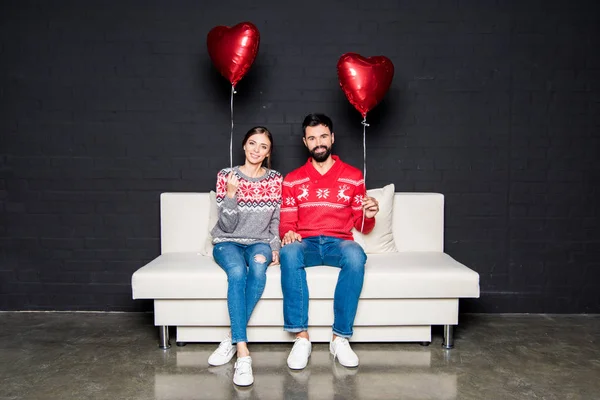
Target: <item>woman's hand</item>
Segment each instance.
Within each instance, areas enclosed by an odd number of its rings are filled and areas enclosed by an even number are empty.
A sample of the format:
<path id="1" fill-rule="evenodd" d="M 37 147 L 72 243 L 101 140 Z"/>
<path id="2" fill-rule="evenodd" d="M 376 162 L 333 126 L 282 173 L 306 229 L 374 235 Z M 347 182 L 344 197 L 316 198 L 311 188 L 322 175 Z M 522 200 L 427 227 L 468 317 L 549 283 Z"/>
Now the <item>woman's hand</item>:
<path id="1" fill-rule="evenodd" d="M 268 265 L 274 265 L 279 264 L 279 251 L 272 251 L 272 262 Z"/>
<path id="2" fill-rule="evenodd" d="M 230 198 L 234 198 L 235 195 L 237 191 L 239 185 L 239 181 L 236 175 L 235 175 L 233 171 L 228 174 L 227 179 L 227 196 Z"/>

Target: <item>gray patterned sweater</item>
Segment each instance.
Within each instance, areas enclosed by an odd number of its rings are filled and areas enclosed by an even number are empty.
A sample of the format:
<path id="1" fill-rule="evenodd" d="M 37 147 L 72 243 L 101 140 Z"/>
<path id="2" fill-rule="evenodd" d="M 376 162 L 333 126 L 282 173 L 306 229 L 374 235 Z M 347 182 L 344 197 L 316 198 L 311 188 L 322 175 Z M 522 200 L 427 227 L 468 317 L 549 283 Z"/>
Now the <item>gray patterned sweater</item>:
<path id="1" fill-rule="evenodd" d="M 273 251 L 278 251 L 281 246 L 279 235 L 282 175 L 278 171 L 268 169 L 265 175 L 255 178 L 247 176 L 240 171 L 237 165 L 233 170 L 239 181 L 238 189 L 234 198 L 230 198 L 226 195 L 227 189 L 227 176 L 232 169 L 226 168 L 221 170 L 217 175 L 216 198 L 218 209 L 218 222 L 211 231 L 213 239 L 213 244 L 224 242 L 234 242 L 248 245 L 258 243 L 268 243 Z"/>

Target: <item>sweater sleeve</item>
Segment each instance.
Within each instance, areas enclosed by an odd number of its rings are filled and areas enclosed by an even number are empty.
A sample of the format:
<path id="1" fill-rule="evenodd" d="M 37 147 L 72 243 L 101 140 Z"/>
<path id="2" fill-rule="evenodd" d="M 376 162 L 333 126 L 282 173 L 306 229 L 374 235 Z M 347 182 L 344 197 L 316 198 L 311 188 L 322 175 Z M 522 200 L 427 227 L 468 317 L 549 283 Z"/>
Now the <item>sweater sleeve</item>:
<path id="1" fill-rule="evenodd" d="M 281 239 L 290 230 L 297 232 L 298 213 L 298 209 L 294 195 L 294 188 L 290 182 L 288 174 L 283 181 L 282 190 L 282 199 L 279 232 Z"/>
<path id="2" fill-rule="evenodd" d="M 352 211 L 352 215 L 355 229 L 360 232 L 364 234 L 370 233 L 373 229 L 375 225 L 375 218 L 364 218 L 364 227 L 363 224 L 363 217 L 364 213 L 362 205 L 362 201 L 366 195 L 366 188 L 364 184 L 364 179 L 362 173 L 360 173 L 360 184 L 355 188 Z"/>
<path id="3" fill-rule="evenodd" d="M 278 192 L 275 194 L 278 199 L 278 203 L 274 211 L 269 227 L 269 232 L 272 237 L 270 241 L 270 246 L 273 251 L 279 251 L 281 247 L 281 242 L 279 234 L 280 220 L 281 196 L 282 195 L 281 188 L 282 179 L 283 178 L 279 177 L 278 182 Z"/>
<path id="4" fill-rule="evenodd" d="M 225 169 L 220 171 L 217 177 L 216 193 L 216 197 L 218 209 L 218 227 L 224 232 L 230 233 L 234 231 L 238 223 L 239 219 L 237 200 L 237 194 L 232 198 L 227 197 L 227 176 L 231 170 Z"/>

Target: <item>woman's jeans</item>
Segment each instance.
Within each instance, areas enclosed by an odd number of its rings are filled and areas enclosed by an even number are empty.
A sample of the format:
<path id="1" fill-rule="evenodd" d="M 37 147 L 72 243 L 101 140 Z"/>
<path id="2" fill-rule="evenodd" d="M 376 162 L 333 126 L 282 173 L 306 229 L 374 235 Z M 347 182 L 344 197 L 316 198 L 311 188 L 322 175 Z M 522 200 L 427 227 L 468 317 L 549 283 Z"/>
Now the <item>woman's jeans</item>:
<path id="1" fill-rule="evenodd" d="M 282 247 L 280 252 L 281 272 L 281 280 L 284 304 L 284 330 L 291 332 L 299 332 L 308 330 L 308 312 L 309 294 L 306 276 L 305 268 L 313 266 L 326 265 L 340 268 L 334 296 L 334 312 L 333 333 L 338 336 L 345 337 L 351 337 L 353 332 L 353 326 L 364 277 L 364 268 L 367 257 L 361 246 L 352 240 L 345 240 L 329 236 L 316 236 L 305 238 Z"/>
<path id="2" fill-rule="evenodd" d="M 231 328 L 232 343 L 247 342 L 247 324 L 254 309 L 264 290 L 266 282 L 266 269 L 272 261 L 272 250 L 268 244 L 262 243 L 247 245 L 231 242 L 216 243 L 213 249 L 213 256 L 218 265 L 226 272 L 228 280 L 228 288 L 227 299 Z"/>

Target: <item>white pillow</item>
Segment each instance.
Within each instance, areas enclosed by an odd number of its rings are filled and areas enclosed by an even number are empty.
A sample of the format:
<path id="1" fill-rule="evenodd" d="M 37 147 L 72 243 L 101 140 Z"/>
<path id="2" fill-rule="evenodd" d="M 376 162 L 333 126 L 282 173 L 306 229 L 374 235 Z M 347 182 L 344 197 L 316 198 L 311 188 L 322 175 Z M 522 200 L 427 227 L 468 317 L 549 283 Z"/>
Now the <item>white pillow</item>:
<path id="1" fill-rule="evenodd" d="M 379 253 L 397 252 L 392 230 L 394 196 L 395 192 L 395 188 L 394 184 L 390 184 L 380 188 L 367 190 L 367 195 L 376 199 L 379 203 L 379 211 L 375 217 L 376 221 L 375 226 L 369 234 L 363 234 L 354 229 L 352 231 L 355 241 L 361 245 L 366 253 L 374 254 Z"/>
<path id="2" fill-rule="evenodd" d="M 218 220 L 218 209 L 216 199 L 216 193 L 213 191 L 209 191 L 209 217 L 207 231 L 207 235 L 204 246 L 201 251 L 201 254 L 207 256 L 212 256 L 213 248 L 211 231 L 213 227 L 217 224 Z"/>

